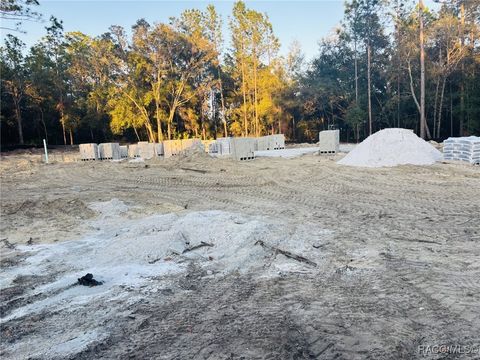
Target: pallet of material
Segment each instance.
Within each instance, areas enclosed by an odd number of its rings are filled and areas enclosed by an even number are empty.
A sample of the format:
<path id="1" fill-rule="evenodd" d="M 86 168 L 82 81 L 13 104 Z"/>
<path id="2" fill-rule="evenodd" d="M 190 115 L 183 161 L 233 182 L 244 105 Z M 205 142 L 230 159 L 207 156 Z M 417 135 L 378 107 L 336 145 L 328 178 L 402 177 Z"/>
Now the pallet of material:
<path id="1" fill-rule="evenodd" d="M 468 163 L 476 165 L 480 165 L 480 137 L 472 136 L 468 137 L 451 137 L 445 140 L 443 150 L 444 156 L 444 160 L 452 160 L 468 162 Z"/>
<path id="2" fill-rule="evenodd" d="M 256 138 L 231 138 L 230 147 L 231 145 L 231 154 L 233 158 L 239 161 L 250 160 L 256 159 L 254 154 L 256 146 Z"/>
<path id="3" fill-rule="evenodd" d="M 138 147 L 137 144 L 132 144 L 128 146 L 128 157 L 131 158 L 135 158 L 139 157 L 138 151 Z"/>
<path id="4" fill-rule="evenodd" d="M 119 143 L 102 143 L 98 145 L 98 155 L 99 159 L 104 160 L 118 160 L 121 158 L 120 155 L 120 148 Z"/>
<path id="5" fill-rule="evenodd" d="M 210 151 L 210 145 L 216 142 L 214 141 L 216 140 L 201 140 L 201 142 L 204 148 L 205 152 L 209 153 Z"/>
<path id="6" fill-rule="evenodd" d="M 161 143 L 155 143 L 155 154 L 158 156 L 163 156 L 164 154 L 164 149 L 163 142 L 159 142 Z"/>
<path id="7" fill-rule="evenodd" d="M 339 130 L 327 130 L 323 131 L 320 131 L 319 136 L 319 154 L 336 154 L 339 150 Z"/>
<path id="8" fill-rule="evenodd" d="M 85 144 L 80 144 L 79 147 L 80 155 L 80 159 L 83 161 L 97 160 L 98 158 L 98 145 L 94 143 L 89 143 Z"/>
<path id="9" fill-rule="evenodd" d="M 147 142 L 148 141 L 137 142 L 138 156 L 144 159 L 152 159 L 155 155 L 155 144 Z"/>
<path id="10" fill-rule="evenodd" d="M 128 147 L 127 145 L 123 145 L 122 147 L 122 145 L 118 148 L 120 148 L 120 156 L 123 160 L 124 159 L 128 158 Z"/>
<path id="11" fill-rule="evenodd" d="M 203 149 L 203 145 L 200 139 L 182 139 L 181 141 L 181 145 L 182 151 L 189 150 L 197 147 L 198 148 L 202 147 Z"/>
<path id="12" fill-rule="evenodd" d="M 176 156 L 182 151 L 182 147 L 181 140 L 164 140 L 163 143 L 164 157 L 167 158 L 174 156 Z"/>

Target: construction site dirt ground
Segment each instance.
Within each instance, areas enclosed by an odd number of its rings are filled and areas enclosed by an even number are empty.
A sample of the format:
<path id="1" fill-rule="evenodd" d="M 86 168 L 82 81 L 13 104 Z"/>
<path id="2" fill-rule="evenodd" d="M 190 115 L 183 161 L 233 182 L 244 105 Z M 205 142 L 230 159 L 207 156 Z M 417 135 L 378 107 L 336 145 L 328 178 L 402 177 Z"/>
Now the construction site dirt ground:
<path id="1" fill-rule="evenodd" d="M 1 156 L 1 358 L 8 359 L 357 359 L 478 358 L 479 353 L 428 353 L 428 346 L 444 345 L 477 348 L 480 340 L 480 167 L 457 164 L 370 169 L 341 166 L 334 162 L 342 156 L 326 157 L 312 154 L 293 159 L 263 158 L 241 163 L 226 159 L 214 159 L 202 154 L 145 162 L 57 162 L 43 165 L 39 155 L 19 153 Z M 94 287 L 75 286 L 75 280 L 90 271 L 105 284 Z M 149 240 L 157 237 L 173 243 L 161 253 Z M 174 247 L 183 242 L 178 237 L 185 239 L 185 250 Z M 230 238 L 236 248 L 227 247 Z"/>

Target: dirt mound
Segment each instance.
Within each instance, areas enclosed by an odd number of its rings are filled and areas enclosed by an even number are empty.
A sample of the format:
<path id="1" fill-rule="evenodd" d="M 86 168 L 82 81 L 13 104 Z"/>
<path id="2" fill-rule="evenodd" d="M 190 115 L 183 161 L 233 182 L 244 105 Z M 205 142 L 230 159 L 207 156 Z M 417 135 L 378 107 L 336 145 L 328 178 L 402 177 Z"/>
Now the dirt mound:
<path id="1" fill-rule="evenodd" d="M 408 164 L 417 165 L 430 165 L 442 159 L 442 154 L 434 147 L 414 134 L 412 130 L 396 128 L 391 128 L 382 130 L 370 136 L 357 146 L 342 159 L 336 163 L 343 165 L 362 167 L 389 167 Z"/>

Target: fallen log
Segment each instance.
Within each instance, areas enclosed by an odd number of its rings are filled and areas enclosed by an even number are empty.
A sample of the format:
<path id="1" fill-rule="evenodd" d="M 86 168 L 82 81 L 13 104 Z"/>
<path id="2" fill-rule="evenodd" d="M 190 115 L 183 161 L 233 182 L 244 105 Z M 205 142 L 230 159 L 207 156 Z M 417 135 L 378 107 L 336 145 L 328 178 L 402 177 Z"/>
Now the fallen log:
<path id="1" fill-rule="evenodd" d="M 212 247 L 215 245 L 202 241 L 201 242 L 200 244 L 189 247 L 183 250 L 182 254 L 187 252 L 192 251 L 205 246 Z"/>
<path id="2" fill-rule="evenodd" d="M 287 257 L 295 260 L 301 262 L 303 262 L 311 266 L 316 267 L 318 267 L 316 263 L 302 256 L 295 254 L 292 253 L 288 251 L 280 249 L 276 247 L 265 244 L 262 240 L 258 240 L 255 244 L 256 245 L 260 245 L 263 247 L 276 253 L 279 253 Z"/>

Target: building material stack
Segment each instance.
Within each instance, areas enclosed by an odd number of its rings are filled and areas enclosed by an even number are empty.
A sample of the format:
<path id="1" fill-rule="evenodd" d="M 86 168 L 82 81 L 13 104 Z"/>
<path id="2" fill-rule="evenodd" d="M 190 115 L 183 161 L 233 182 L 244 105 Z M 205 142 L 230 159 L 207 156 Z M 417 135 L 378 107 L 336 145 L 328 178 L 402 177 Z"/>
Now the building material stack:
<path id="1" fill-rule="evenodd" d="M 319 132 L 319 154 L 336 154 L 339 150 L 339 130 L 327 130 Z"/>
<path id="2" fill-rule="evenodd" d="M 143 142 L 138 142 L 137 147 L 138 145 L 138 156 L 144 159 L 152 159 L 155 155 L 155 144 L 147 142 L 148 141 L 141 141 Z"/>
<path id="3" fill-rule="evenodd" d="M 223 137 L 221 138 L 217 138 L 216 143 L 216 154 L 220 156 L 230 156 L 231 154 L 231 142 L 233 138 L 227 137 Z"/>
<path id="4" fill-rule="evenodd" d="M 93 143 L 88 143 L 86 144 L 80 144 L 79 147 L 80 153 L 80 157 L 82 161 L 97 160 L 98 158 L 98 148 L 97 144 Z"/>
<path id="5" fill-rule="evenodd" d="M 182 151 L 190 150 L 196 148 L 203 148 L 203 145 L 201 140 L 199 139 L 185 139 L 181 140 L 181 145 Z"/>
<path id="6" fill-rule="evenodd" d="M 102 143 L 98 145 L 98 155 L 99 159 L 104 160 L 118 160 L 121 158 L 120 153 L 120 148 L 119 143 Z"/>
<path id="7" fill-rule="evenodd" d="M 157 156 L 163 156 L 164 154 L 164 149 L 163 142 L 159 142 L 161 143 L 157 143 L 153 144 L 155 145 L 155 152 Z"/>
<path id="8" fill-rule="evenodd" d="M 169 158 L 177 155 L 182 151 L 182 147 L 181 140 L 164 140 L 163 143 L 164 158 Z"/>
<path id="9" fill-rule="evenodd" d="M 131 158 L 137 158 L 139 157 L 138 148 L 137 144 L 132 144 L 128 146 L 128 157 Z"/>
<path id="10" fill-rule="evenodd" d="M 247 160 L 251 160 L 255 158 L 254 152 L 257 145 L 257 139 L 253 138 L 231 138 L 230 145 L 230 149 L 232 157 L 237 160 L 242 161 Z"/>
<path id="11" fill-rule="evenodd" d="M 128 158 L 128 146 L 126 145 L 124 145 L 119 147 L 120 149 L 120 156 L 123 160 L 124 159 Z"/>
<path id="12" fill-rule="evenodd" d="M 469 162 L 471 164 L 480 165 L 480 137 L 472 136 L 468 137 L 451 137 L 444 141 L 444 146 L 443 150 L 444 156 L 444 160 L 453 160 Z"/>

